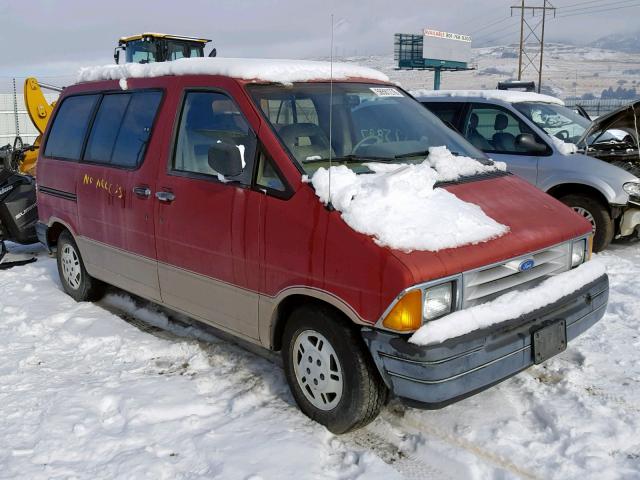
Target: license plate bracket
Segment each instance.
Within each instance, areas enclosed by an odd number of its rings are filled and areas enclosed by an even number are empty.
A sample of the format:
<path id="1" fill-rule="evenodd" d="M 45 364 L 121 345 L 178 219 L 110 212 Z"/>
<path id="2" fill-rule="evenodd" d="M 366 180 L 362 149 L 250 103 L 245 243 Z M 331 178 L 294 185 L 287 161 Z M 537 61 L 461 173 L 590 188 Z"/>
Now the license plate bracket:
<path id="1" fill-rule="evenodd" d="M 535 364 L 539 364 L 545 361 L 566 349 L 567 345 L 566 334 L 566 324 L 565 320 L 560 320 L 533 332 L 532 335 L 533 357 Z"/>

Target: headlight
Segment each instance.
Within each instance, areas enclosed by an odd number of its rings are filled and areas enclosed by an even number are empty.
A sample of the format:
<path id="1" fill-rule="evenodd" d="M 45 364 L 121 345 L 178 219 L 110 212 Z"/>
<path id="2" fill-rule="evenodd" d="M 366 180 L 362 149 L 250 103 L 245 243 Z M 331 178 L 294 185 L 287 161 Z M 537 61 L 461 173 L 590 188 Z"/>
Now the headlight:
<path id="1" fill-rule="evenodd" d="M 587 260 L 587 239 L 582 239 L 577 241 L 573 242 L 572 246 L 571 263 L 571 268 L 576 267 L 583 263 Z"/>
<path id="2" fill-rule="evenodd" d="M 436 319 L 449 313 L 453 310 L 454 290 L 454 282 L 450 281 L 438 285 L 410 291 L 400 298 L 383 320 L 382 325 L 388 329 L 400 332 L 413 332 L 422 326 L 424 322 Z"/>
<path id="3" fill-rule="evenodd" d="M 453 295 L 452 294 L 452 282 L 447 282 L 447 283 L 425 289 L 424 291 L 423 308 L 423 316 L 425 321 L 433 320 L 451 312 Z"/>
<path id="4" fill-rule="evenodd" d="M 628 182 L 623 185 L 623 190 L 629 195 L 633 196 L 640 197 L 640 183 L 636 182 Z"/>

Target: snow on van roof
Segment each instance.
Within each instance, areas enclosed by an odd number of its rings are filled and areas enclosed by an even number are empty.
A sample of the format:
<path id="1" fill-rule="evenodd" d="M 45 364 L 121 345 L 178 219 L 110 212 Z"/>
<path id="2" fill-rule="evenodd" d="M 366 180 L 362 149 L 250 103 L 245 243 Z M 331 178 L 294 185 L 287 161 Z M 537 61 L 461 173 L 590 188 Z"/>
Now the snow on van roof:
<path id="1" fill-rule="evenodd" d="M 432 97 L 470 97 L 481 98 L 491 100 L 498 100 L 510 103 L 535 102 L 565 105 L 563 101 L 557 98 L 547 95 L 530 92 L 499 90 L 427 90 L 422 89 L 409 92 L 416 98 L 421 99 Z"/>
<path id="2" fill-rule="evenodd" d="M 385 74 L 373 69 L 352 64 L 336 62 L 332 65 L 328 62 L 320 61 L 268 59 L 234 58 L 215 57 L 211 58 L 186 58 L 168 62 L 150 63 L 146 64 L 132 63 L 89 67 L 81 68 L 77 76 L 78 83 L 105 80 L 120 80 L 130 78 L 142 78 L 172 75 L 221 75 L 240 79 L 288 84 L 313 80 L 329 80 L 332 74 L 334 80 L 343 80 L 351 78 L 360 78 L 383 81 L 389 80 Z"/>

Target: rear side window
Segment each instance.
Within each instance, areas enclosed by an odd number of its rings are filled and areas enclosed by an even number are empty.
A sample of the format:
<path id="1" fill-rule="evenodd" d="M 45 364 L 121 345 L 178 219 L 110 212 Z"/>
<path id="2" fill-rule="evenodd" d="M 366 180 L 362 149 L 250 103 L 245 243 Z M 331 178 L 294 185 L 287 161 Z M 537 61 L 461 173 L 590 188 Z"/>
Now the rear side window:
<path id="1" fill-rule="evenodd" d="M 108 164 L 116 166 L 131 168 L 137 167 L 142 161 L 151 134 L 151 130 L 161 99 L 161 92 L 153 91 L 130 93 L 117 93 L 105 95 L 99 107 L 89 139 L 84 159 L 91 162 Z"/>
<path id="2" fill-rule="evenodd" d="M 50 130 L 44 153 L 45 157 L 49 157 L 79 161 L 90 119 L 99 96 L 100 95 L 81 95 L 79 96 L 67 97 L 60 106 Z"/>
<path id="3" fill-rule="evenodd" d="M 448 123 L 454 126 L 458 126 L 459 116 L 464 104 L 462 103 L 455 103 L 435 102 L 431 103 L 427 102 L 422 102 L 426 107 L 443 121 Z"/>

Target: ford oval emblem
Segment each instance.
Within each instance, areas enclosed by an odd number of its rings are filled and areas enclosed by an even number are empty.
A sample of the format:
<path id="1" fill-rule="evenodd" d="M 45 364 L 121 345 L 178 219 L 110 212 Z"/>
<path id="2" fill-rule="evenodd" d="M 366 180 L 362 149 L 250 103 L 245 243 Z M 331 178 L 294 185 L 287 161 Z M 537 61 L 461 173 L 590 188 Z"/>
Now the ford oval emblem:
<path id="1" fill-rule="evenodd" d="M 523 261 L 519 264 L 518 271 L 523 272 L 533 269 L 535 265 L 535 261 L 532 259 L 528 259 Z"/>

